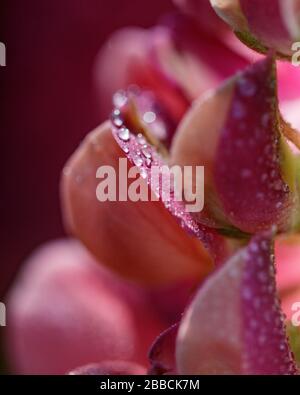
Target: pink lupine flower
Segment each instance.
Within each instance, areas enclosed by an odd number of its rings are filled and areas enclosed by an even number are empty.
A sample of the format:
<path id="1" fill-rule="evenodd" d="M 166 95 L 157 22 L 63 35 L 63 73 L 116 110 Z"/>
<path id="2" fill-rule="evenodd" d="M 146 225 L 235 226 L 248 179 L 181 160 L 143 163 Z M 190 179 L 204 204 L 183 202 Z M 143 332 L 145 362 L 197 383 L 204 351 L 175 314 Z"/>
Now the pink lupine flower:
<path id="1" fill-rule="evenodd" d="M 295 128 L 300 122 L 296 104 L 299 100 L 299 71 L 287 64 L 276 64 L 275 53 L 289 58 L 288 46 L 296 25 L 284 25 L 285 16 L 290 10 L 278 1 L 271 14 L 269 0 L 254 9 L 248 1 L 211 1 L 220 15 L 235 28 L 237 35 L 263 52 L 272 49 L 266 57 L 242 50 L 228 29 L 208 7 L 210 3 L 197 0 L 176 0 L 177 5 L 187 14 L 169 17 L 152 29 L 129 28 L 115 34 L 100 52 L 95 67 L 98 91 L 106 117 L 113 101 L 111 117 L 87 136 L 66 164 L 61 179 L 62 210 L 66 229 L 93 254 L 93 258 L 75 241 L 66 241 L 47 247 L 29 260 L 8 299 L 12 325 L 8 334 L 8 350 L 13 370 L 24 373 L 117 374 L 171 374 L 297 374 L 297 369 L 277 292 L 274 267 L 278 267 L 278 288 L 288 323 L 292 320 L 291 305 L 299 296 L 300 271 L 297 266 L 299 218 L 299 135 Z M 173 165 L 205 166 L 205 203 L 203 212 L 190 214 L 171 192 L 168 200 L 162 199 L 163 187 L 160 182 L 152 185 L 151 168 Z M 137 166 L 144 189 L 158 197 L 157 201 L 96 201 L 97 169 L 103 165 L 111 165 L 117 173 L 117 185 L 125 185 L 118 168 L 119 158 L 128 160 L 128 168 Z M 273 24 L 265 24 L 261 14 L 272 18 Z M 64 357 L 57 358 L 58 348 Z M 145 360 L 149 349 L 149 364 Z M 275 264 L 273 250 L 275 238 Z M 288 3 L 297 7 L 296 1 Z"/>
<path id="2" fill-rule="evenodd" d="M 209 0 L 220 17 L 230 25 L 241 40 L 250 47 L 260 52 L 264 53 L 269 49 L 275 49 L 279 56 L 290 58 L 293 53 L 292 44 L 300 40 L 300 4 L 299 0 L 293 0 L 289 1 L 283 0 Z"/>

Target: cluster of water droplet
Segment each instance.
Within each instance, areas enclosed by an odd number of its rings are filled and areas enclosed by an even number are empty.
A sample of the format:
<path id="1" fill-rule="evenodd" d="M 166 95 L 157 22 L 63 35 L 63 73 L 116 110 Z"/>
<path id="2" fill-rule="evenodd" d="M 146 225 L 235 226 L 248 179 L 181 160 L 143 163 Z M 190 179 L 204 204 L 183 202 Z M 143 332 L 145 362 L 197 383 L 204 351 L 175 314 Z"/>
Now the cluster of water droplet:
<path id="1" fill-rule="evenodd" d="M 153 178 L 150 170 L 154 167 L 159 169 L 161 173 L 167 164 L 154 147 L 150 145 L 145 136 L 141 133 L 137 133 L 130 130 L 127 126 L 122 113 L 122 107 L 126 105 L 127 101 L 127 97 L 126 92 L 119 92 L 117 97 L 114 101 L 115 108 L 112 113 L 111 119 L 113 127 L 113 134 L 117 142 L 131 163 L 137 167 L 141 176 L 147 183 L 151 190 L 177 220 L 184 230 L 200 239 L 208 246 L 211 242 L 211 235 L 203 230 L 185 209 L 185 205 L 182 201 L 178 201 L 175 196 L 174 189 L 171 188 L 168 194 L 163 193 L 166 186 L 162 181 L 162 177 Z M 144 107 L 144 113 L 143 118 L 149 113 L 148 109 Z M 167 194 L 168 200 L 164 199 Z M 122 99 L 120 96 L 122 93 Z"/>

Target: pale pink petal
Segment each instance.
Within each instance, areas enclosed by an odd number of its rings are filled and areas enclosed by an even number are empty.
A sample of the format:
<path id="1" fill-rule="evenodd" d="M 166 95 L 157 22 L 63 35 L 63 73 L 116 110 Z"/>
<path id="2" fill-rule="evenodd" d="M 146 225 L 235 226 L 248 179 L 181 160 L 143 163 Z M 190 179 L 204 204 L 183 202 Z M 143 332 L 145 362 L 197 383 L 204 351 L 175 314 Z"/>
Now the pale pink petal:
<path id="1" fill-rule="evenodd" d="M 284 321 L 276 291 L 274 268 L 270 235 L 258 235 L 253 238 L 247 247 L 239 252 L 209 278 L 199 290 L 191 305 L 185 313 L 181 322 L 177 339 L 176 354 L 178 372 L 182 374 L 296 374 L 296 369 L 286 336 Z"/>
<path id="2" fill-rule="evenodd" d="M 131 284 L 127 284 L 114 277 L 97 263 L 78 242 L 70 240 L 51 242 L 37 251 L 25 264 L 7 298 L 8 323 L 6 334 L 6 347 L 12 372 L 23 374 L 62 374 L 74 368 L 97 361 L 121 359 L 142 363 L 146 361 L 147 351 L 153 339 L 163 329 L 152 307 L 146 301 L 145 294 Z"/>

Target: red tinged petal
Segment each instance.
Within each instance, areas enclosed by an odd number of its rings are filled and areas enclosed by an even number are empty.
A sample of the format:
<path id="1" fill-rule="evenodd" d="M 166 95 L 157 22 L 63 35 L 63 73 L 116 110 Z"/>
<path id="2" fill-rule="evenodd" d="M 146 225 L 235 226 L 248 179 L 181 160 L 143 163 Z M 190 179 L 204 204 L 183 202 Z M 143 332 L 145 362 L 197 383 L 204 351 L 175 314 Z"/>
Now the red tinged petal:
<path id="1" fill-rule="evenodd" d="M 72 369 L 96 361 L 100 363 L 105 360 L 117 360 L 122 359 L 134 362 L 146 363 L 147 352 L 154 337 L 158 335 L 163 328 L 159 318 L 148 303 L 146 294 L 140 289 L 116 278 L 97 263 L 77 241 L 65 240 L 50 243 L 40 249 L 28 260 L 8 296 L 7 309 L 9 325 L 6 332 L 6 343 L 7 353 L 12 371 L 19 374 L 63 374 Z"/>
<path id="2" fill-rule="evenodd" d="M 292 44 L 300 38 L 300 0 L 294 0 L 289 1 L 283 0 L 210 0 L 212 5 L 220 17 L 231 26 L 240 40 L 251 48 L 260 52 L 264 53 L 271 49 L 275 50 L 280 57 L 290 58 L 293 53 L 292 48 Z"/>
<path id="3" fill-rule="evenodd" d="M 201 17 L 207 23 L 200 25 L 184 15 L 168 15 L 157 27 L 147 30 L 139 28 L 127 28 L 113 34 L 100 51 L 95 64 L 94 72 L 99 95 L 102 114 L 107 117 L 110 104 L 109 100 L 117 90 L 124 89 L 131 85 L 136 85 L 145 90 L 150 90 L 154 92 L 161 106 L 174 123 L 178 123 L 189 106 L 190 102 L 208 89 L 215 87 L 225 78 L 227 78 L 248 64 L 246 58 L 219 38 L 220 30 L 218 26 L 227 27 L 214 13 L 207 2 L 204 7 L 215 22 L 213 30 L 217 30 L 218 34 L 210 34 L 212 25 L 209 21 L 206 13 L 202 13 Z M 232 36 L 228 28 L 226 32 L 226 39 Z M 220 58 L 228 61 L 220 63 Z"/>
<path id="4" fill-rule="evenodd" d="M 185 117 L 180 126 L 172 147 L 172 162 L 182 165 L 194 164 L 205 165 L 206 201 L 204 211 L 197 220 L 214 222 L 217 227 L 230 229 L 232 226 L 244 232 L 251 233 L 266 229 L 275 224 L 281 231 L 294 225 L 297 198 L 296 193 L 296 166 L 290 150 L 281 132 L 285 132 L 285 126 L 280 117 L 278 109 L 275 70 L 272 58 L 268 57 L 264 60 L 256 63 L 235 78 L 229 81 L 221 88 L 196 104 Z"/>
<path id="5" fill-rule="evenodd" d="M 104 361 L 101 363 L 97 363 L 91 364 L 77 368 L 73 370 L 68 373 L 70 375 L 130 375 L 146 375 L 146 368 L 140 365 L 131 362 L 125 361 L 121 361 L 115 360 L 117 361 Z"/>
<path id="6" fill-rule="evenodd" d="M 281 0 L 264 0 L 263 3 L 259 0 L 240 0 L 241 9 L 247 20 L 250 32 L 267 48 L 275 48 L 279 53 L 286 54 L 291 54 L 291 48 L 292 40 L 286 27 L 282 15 L 281 4 Z"/>
<path id="7" fill-rule="evenodd" d="M 151 368 L 149 374 L 155 375 L 172 374 L 176 374 L 175 348 L 176 344 L 176 339 L 178 331 L 178 324 L 175 324 L 169 328 L 159 335 L 153 344 L 149 352 L 149 357 Z"/>
<path id="8" fill-rule="evenodd" d="M 186 110 L 189 103 L 171 76 L 165 74 L 165 70 L 161 64 L 157 61 L 158 54 L 163 52 L 173 44 L 170 41 L 168 29 L 160 27 L 148 30 L 137 28 L 127 28 L 119 31 L 113 34 L 101 50 L 96 61 L 94 71 L 103 115 L 107 118 L 111 109 L 111 104 L 110 100 L 115 92 L 121 89 L 125 89 L 131 85 L 138 85 L 140 88 L 153 90 L 158 98 L 161 104 L 171 116 L 174 121 L 178 121 Z"/>
<path id="9" fill-rule="evenodd" d="M 214 165 L 216 158 L 216 153 L 222 128 L 226 119 L 232 98 L 234 86 L 231 81 L 215 92 L 206 95 L 195 102 L 180 124 L 178 128 L 171 147 L 171 156 L 170 161 L 172 165 L 176 164 L 182 166 L 204 166 L 205 175 L 204 179 L 205 185 L 205 197 L 204 210 L 195 216 L 198 221 L 220 228 L 226 227 L 226 216 L 222 213 L 222 209 L 218 201 L 214 184 Z"/>
<path id="10" fill-rule="evenodd" d="M 113 112 L 113 135 L 123 151 L 125 152 L 130 162 L 138 168 L 140 175 L 145 181 L 151 190 L 152 195 L 155 194 L 158 198 L 186 232 L 201 240 L 210 253 L 216 263 L 220 263 L 226 256 L 229 252 L 231 247 L 214 229 L 197 223 L 193 218 L 190 212 L 186 209 L 185 202 L 177 199 L 175 187 L 163 181 L 161 177 L 152 177 L 152 168 L 159 169 L 159 176 L 161 176 L 164 168 L 169 169 L 167 162 L 162 155 L 168 156 L 164 149 L 155 139 L 155 123 L 160 120 L 154 113 L 155 121 L 149 125 L 145 125 L 139 114 L 139 103 L 144 93 L 134 94 L 128 91 L 128 98 L 125 104 L 120 108 L 116 108 Z M 141 133 L 136 134 L 140 129 L 145 135 Z M 119 118 L 114 119 L 117 113 Z M 163 151 L 161 154 L 157 151 Z M 123 137 L 125 132 L 126 138 Z"/>
<path id="11" fill-rule="evenodd" d="M 270 236 L 262 234 L 254 237 L 246 248 L 240 251 L 208 279 L 204 285 L 200 288 L 194 300 L 184 315 L 178 332 L 176 351 L 177 368 L 180 374 L 296 374 L 296 369 L 286 336 L 284 321 L 276 291 L 275 274 Z"/>
<path id="12" fill-rule="evenodd" d="M 212 261 L 202 245 L 195 237 L 188 234 L 177 222 L 160 201 L 113 201 L 99 202 L 96 197 L 96 189 L 99 182 L 96 178 L 96 170 L 103 165 L 111 165 L 116 171 L 118 184 L 119 158 L 124 158 L 125 154 L 114 140 L 110 124 L 106 122 L 88 136 L 71 158 L 66 166 L 62 180 L 62 197 L 65 221 L 66 226 L 75 236 L 79 238 L 98 259 L 123 276 L 148 284 L 164 284 L 194 278 L 203 278 L 212 268 Z"/>

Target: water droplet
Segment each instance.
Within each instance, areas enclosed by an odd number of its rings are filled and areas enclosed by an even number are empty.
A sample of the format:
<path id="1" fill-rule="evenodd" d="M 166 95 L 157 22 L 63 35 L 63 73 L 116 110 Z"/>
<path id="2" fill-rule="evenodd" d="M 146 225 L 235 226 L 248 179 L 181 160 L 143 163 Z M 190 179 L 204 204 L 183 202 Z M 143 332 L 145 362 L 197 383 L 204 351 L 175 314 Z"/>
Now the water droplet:
<path id="1" fill-rule="evenodd" d="M 144 136 L 140 133 L 137 135 L 137 140 L 140 145 L 144 145 L 146 142 L 146 140 Z"/>
<path id="2" fill-rule="evenodd" d="M 142 168 L 138 171 L 140 171 L 140 174 L 142 178 L 146 179 L 147 177 L 147 172 L 145 168 Z"/>
<path id="3" fill-rule="evenodd" d="M 150 159 L 152 158 L 151 150 L 147 147 L 148 148 L 144 148 L 141 150 L 143 155 L 147 158 Z"/>
<path id="4" fill-rule="evenodd" d="M 265 344 L 265 343 L 267 339 L 268 338 L 264 335 L 266 334 L 262 334 L 258 337 L 258 341 L 259 345 L 261 345 Z"/>
<path id="5" fill-rule="evenodd" d="M 276 172 L 277 174 L 276 170 L 273 169 L 270 174 L 271 178 L 275 178 L 276 176 Z"/>
<path id="6" fill-rule="evenodd" d="M 251 300 L 252 296 L 252 293 L 250 288 L 246 287 L 242 290 L 242 297 L 246 300 Z"/>
<path id="7" fill-rule="evenodd" d="M 277 191 L 283 190 L 282 189 L 283 186 L 281 180 L 278 180 L 273 183 L 273 188 Z"/>
<path id="8" fill-rule="evenodd" d="M 244 77 L 239 80 L 239 86 L 240 92 L 243 96 L 247 97 L 251 97 L 252 96 L 256 93 L 257 89 L 255 82 L 249 79 Z"/>
<path id="9" fill-rule="evenodd" d="M 266 128 L 268 126 L 270 118 L 270 115 L 267 113 L 263 114 L 263 115 L 261 119 L 261 123 L 264 128 Z"/>
<path id="10" fill-rule="evenodd" d="M 117 91 L 113 96 L 113 105 L 118 108 L 120 108 L 125 105 L 127 101 L 127 97 L 125 92 L 123 91 Z"/>
<path id="11" fill-rule="evenodd" d="M 155 113 L 151 111 L 148 111 L 144 113 L 143 118 L 144 122 L 149 123 L 147 124 L 152 123 L 156 120 L 156 115 Z"/>
<path id="12" fill-rule="evenodd" d="M 261 177 L 261 181 L 264 182 L 268 179 L 268 177 L 267 173 L 263 173 Z"/>
<path id="13" fill-rule="evenodd" d="M 247 169 L 242 169 L 241 172 L 241 177 L 243 178 L 247 178 L 251 177 L 252 173 L 251 170 Z"/>
<path id="14" fill-rule="evenodd" d="M 123 121 L 120 110 L 114 110 L 111 117 L 113 123 L 118 127 L 122 126 L 123 125 Z"/>
<path id="15" fill-rule="evenodd" d="M 136 154 L 133 158 L 133 163 L 138 167 L 140 167 L 143 163 L 143 161 L 141 157 L 137 155 Z"/>
<path id="16" fill-rule="evenodd" d="M 257 244 L 256 243 L 252 243 L 249 248 L 249 250 L 251 250 L 253 252 L 258 252 L 259 250 L 259 248 Z"/>
<path id="17" fill-rule="evenodd" d="M 129 128 L 122 127 L 118 132 L 118 137 L 123 141 L 128 141 L 130 138 L 130 133 L 128 129 Z"/>
<path id="18" fill-rule="evenodd" d="M 256 195 L 257 198 L 261 200 L 264 199 L 264 194 L 261 192 L 257 192 Z"/>
<path id="19" fill-rule="evenodd" d="M 260 272 L 258 272 L 257 276 L 260 282 L 261 281 L 263 283 L 267 282 L 268 280 L 268 276 L 266 272 L 262 271 Z"/>
<path id="20" fill-rule="evenodd" d="M 69 166 L 65 166 L 63 169 L 63 173 L 66 177 L 67 176 L 71 174 L 71 167 Z"/>
<path id="21" fill-rule="evenodd" d="M 234 118 L 238 119 L 242 119 L 246 115 L 246 111 L 244 106 L 241 102 L 237 101 L 236 100 L 233 104 L 232 110 L 232 114 Z"/>

